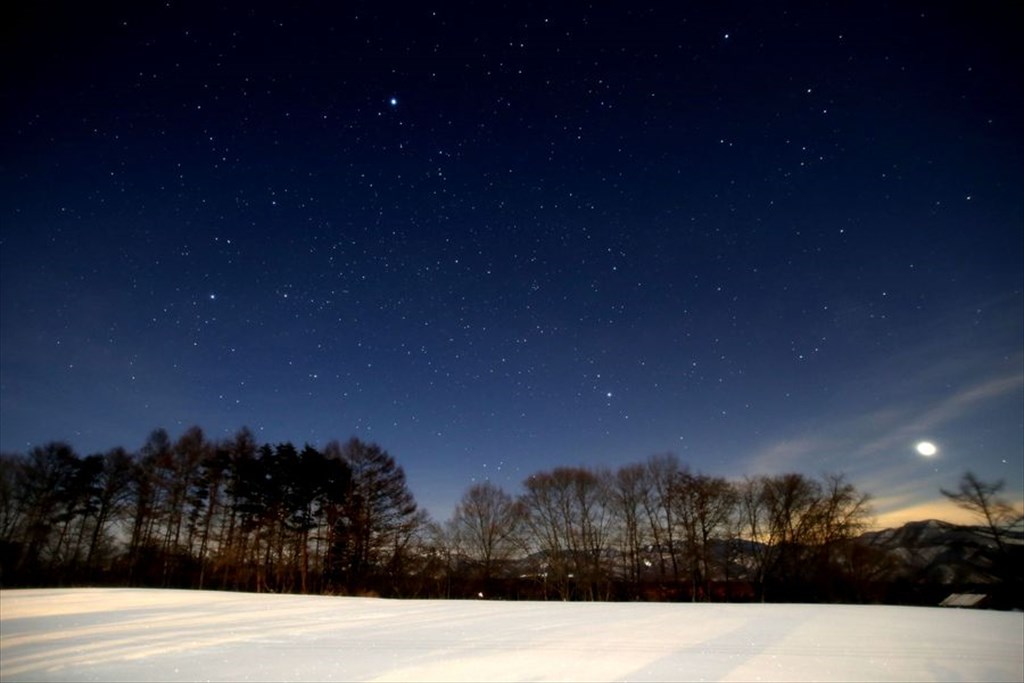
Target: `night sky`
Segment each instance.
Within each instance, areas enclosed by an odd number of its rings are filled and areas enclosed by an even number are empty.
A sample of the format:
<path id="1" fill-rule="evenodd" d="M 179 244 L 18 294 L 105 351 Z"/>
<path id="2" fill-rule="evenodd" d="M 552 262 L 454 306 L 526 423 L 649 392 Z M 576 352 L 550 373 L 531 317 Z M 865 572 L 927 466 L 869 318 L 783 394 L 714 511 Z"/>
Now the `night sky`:
<path id="1" fill-rule="evenodd" d="M 19 3 L 4 10 L 0 164 L 0 449 L 13 452 L 64 439 L 83 455 L 119 445 L 136 450 L 156 426 L 176 436 L 193 424 L 219 440 L 248 425 L 260 441 L 319 445 L 355 436 L 381 444 L 404 467 L 418 501 L 437 518 L 446 519 L 467 485 L 488 478 L 513 493 L 532 472 L 563 465 L 615 466 L 671 451 L 695 470 L 725 476 L 841 472 L 874 497 L 879 522 L 954 515 L 933 505 L 968 467 L 985 479 L 1005 479 L 1012 498 L 1024 491 L 1024 90 L 1020 4 L 1008 2 L 946 3 L 532 3 Z M 915 452 L 922 439 L 939 448 L 931 458 Z"/>

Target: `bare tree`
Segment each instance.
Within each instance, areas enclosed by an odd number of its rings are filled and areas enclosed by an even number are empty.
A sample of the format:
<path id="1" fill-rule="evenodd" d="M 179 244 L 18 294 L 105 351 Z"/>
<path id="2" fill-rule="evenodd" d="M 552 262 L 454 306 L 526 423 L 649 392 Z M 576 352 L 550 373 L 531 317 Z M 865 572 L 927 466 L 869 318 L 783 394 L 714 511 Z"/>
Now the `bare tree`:
<path id="1" fill-rule="evenodd" d="M 710 599 L 711 583 L 719 564 L 716 549 L 718 543 L 730 533 L 730 522 L 737 505 L 738 498 L 735 488 L 724 478 L 684 472 L 676 480 L 676 492 L 673 498 L 676 509 L 676 516 L 683 530 L 683 541 L 688 561 L 691 586 L 691 599 L 696 601 L 702 591 L 704 599 Z"/>
<path id="2" fill-rule="evenodd" d="M 546 581 L 549 577 L 562 600 L 577 597 L 596 599 L 609 578 L 606 562 L 610 539 L 611 517 L 608 504 L 608 475 L 581 468 L 558 468 L 532 475 L 524 482 L 525 492 L 521 498 L 527 526 L 546 562 L 543 574 Z"/>
<path id="3" fill-rule="evenodd" d="M 454 522 L 450 520 L 444 523 L 428 520 L 420 531 L 419 537 L 421 550 L 424 557 L 422 574 L 434 583 L 434 595 L 447 599 L 453 597 L 453 585 L 460 576 L 459 567 L 459 542 Z"/>
<path id="4" fill-rule="evenodd" d="M 803 568 L 801 562 L 812 524 L 813 510 L 819 496 L 817 483 L 800 474 L 791 473 L 770 477 L 764 476 L 746 479 L 740 488 L 740 504 L 748 537 L 751 541 L 754 577 L 760 588 L 761 599 L 765 600 L 769 582 L 794 582 Z"/>
<path id="5" fill-rule="evenodd" d="M 452 524 L 454 533 L 464 551 L 479 568 L 480 577 L 486 586 L 493 575 L 496 567 L 507 561 L 520 545 L 519 536 L 521 516 L 513 498 L 499 487 L 488 481 L 473 485 L 464 494 L 453 515 Z"/>
<path id="6" fill-rule="evenodd" d="M 645 494 L 646 471 L 642 464 L 631 464 L 618 468 L 609 488 L 609 501 L 613 515 L 617 522 L 619 552 L 622 558 L 624 567 L 623 576 L 635 591 L 639 585 L 644 567 L 642 554 L 649 535 L 644 519 L 643 501 Z"/>
<path id="7" fill-rule="evenodd" d="M 835 591 L 833 584 L 850 570 L 851 541 L 866 528 L 870 517 L 869 496 L 861 493 L 841 475 L 826 475 L 821 482 L 796 473 L 748 479 L 739 487 L 740 510 L 744 521 L 745 534 L 750 541 L 755 581 L 759 584 L 763 601 L 770 583 L 790 592 L 791 597 L 822 598 Z M 817 594 L 806 594 L 811 588 L 816 588 Z"/>
<path id="8" fill-rule="evenodd" d="M 666 555 L 669 559 L 672 581 L 677 582 L 680 577 L 677 521 L 674 515 L 678 507 L 673 500 L 678 490 L 674 483 L 684 470 L 674 453 L 667 453 L 651 456 L 645 463 L 645 494 L 642 501 L 655 551 L 659 559 L 659 571 L 662 579 L 667 578 Z"/>
<path id="9" fill-rule="evenodd" d="M 1024 515 L 999 496 L 1006 483 L 1002 480 L 995 482 L 982 482 L 972 471 L 967 471 L 961 478 L 956 492 L 940 489 L 941 493 L 959 506 L 982 518 L 1001 555 L 1008 554 L 1005 539 L 1006 533 L 1012 528 L 1024 522 Z"/>
<path id="10" fill-rule="evenodd" d="M 814 541 L 821 550 L 822 556 L 826 564 L 830 564 L 836 559 L 835 555 L 842 545 L 865 531 L 871 519 L 870 495 L 861 492 L 841 474 L 828 474 L 824 476 L 820 492 L 821 497 L 816 507 L 813 528 Z"/>

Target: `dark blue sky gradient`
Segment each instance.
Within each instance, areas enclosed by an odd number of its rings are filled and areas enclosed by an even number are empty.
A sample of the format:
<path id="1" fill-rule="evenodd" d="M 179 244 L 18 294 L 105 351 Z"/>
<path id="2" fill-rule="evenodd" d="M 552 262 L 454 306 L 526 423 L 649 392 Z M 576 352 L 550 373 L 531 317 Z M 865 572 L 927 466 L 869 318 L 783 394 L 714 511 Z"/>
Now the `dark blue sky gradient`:
<path id="1" fill-rule="evenodd" d="M 404 466 L 417 499 L 437 517 L 446 517 L 466 485 L 488 477 L 513 492 L 531 472 L 559 465 L 615 466 L 671 450 L 696 470 L 725 475 L 841 471 L 874 496 L 881 519 L 922 515 L 966 468 L 1024 492 L 1024 172 L 1021 11 L 1015 3 L 737 3 L 710 7 L 509 3 L 339 3 L 328 8 L 271 3 L 138 3 L 20 8 L 4 31 L 0 269 L 0 447 L 7 452 L 62 438 L 83 453 L 139 444 L 160 425 L 176 435 L 195 423 L 219 439 L 248 424 L 262 441 L 322 444 L 354 435 L 380 443 Z M 912 448 L 921 438 L 936 441 L 938 456 L 922 459 Z"/>

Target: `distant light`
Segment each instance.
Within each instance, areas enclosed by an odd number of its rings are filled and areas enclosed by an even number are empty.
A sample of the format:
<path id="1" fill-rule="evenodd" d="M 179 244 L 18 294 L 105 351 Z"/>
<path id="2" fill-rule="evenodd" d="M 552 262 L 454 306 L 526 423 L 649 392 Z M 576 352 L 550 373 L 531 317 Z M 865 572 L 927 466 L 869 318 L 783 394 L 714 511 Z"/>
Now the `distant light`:
<path id="1" fill-rule="evenodd" d="M 916 444 L 916 450 L 921 456 L 930 457 L 936 454 L 938 450 L 934 443 L 927 441 L 922 441 Z"/>
<path id="2" fill-rule="evenodd" d="M 389 100 L 389 105 L 393 107 L 397 106 L 398 102 L 397 98 L 392 96 Z"/>

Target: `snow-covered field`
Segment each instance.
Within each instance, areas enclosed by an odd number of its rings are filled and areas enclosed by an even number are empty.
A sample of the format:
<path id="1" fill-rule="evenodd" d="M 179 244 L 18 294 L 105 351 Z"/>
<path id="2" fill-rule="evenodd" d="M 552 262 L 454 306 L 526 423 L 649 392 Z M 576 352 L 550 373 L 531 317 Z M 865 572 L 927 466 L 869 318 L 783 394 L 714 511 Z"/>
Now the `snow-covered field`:
<path id="1" fill-rule="evenodd" d="M 0 590 L 0 680 L 133 680 L 267 680 L 474 680 L 760 680 L 1021 681 L 1024 677 L 1024 614 L 981 611 L 877 606 L 400 601 L 376 599 L 130 589 Z"/>

